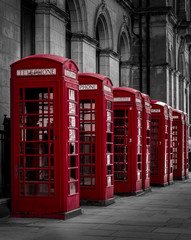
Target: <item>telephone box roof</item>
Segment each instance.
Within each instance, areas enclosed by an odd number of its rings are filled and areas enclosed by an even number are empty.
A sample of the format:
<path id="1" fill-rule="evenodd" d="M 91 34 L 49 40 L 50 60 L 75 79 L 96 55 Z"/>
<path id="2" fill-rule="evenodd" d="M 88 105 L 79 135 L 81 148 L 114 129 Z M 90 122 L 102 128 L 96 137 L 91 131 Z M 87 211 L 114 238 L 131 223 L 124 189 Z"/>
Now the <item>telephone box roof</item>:
<path id="1" fill-rule="evenodd" d="M 63 64 L 67 62 L 72 62 L 75 66 L 77 69 L 78 71 L 78 67 L 74 61 L 70 59 L 57 55 L 47 54 L 41 54 L 37 55 L 32 55 L 21 59 L 11 64 L 11 67 L 24 61 L 35 59 L 33 60 L 37 59 L 35 60 L 41 59 L 53 61 L 58 63 Z"/>
<path id="2" fill-rule="evenodd" d="M 108 79 L 111 83 L 113 87 L 113 84 L 111 80 L 108 76 L 100 75 L 102 74 L 90 73 L 79 73 L 78 76 L 78 78 L 83 77 L 89 77 L 97 79 L 101 81 L 105 81 L 103 80 Z"/>
<path id="3" fill-rule="evenodd" d="M 116 87 L 118 88 L 113 88 L 113 91 L 122 91 L 134 94 L 135 96 L 136 93 L 140 93 L 141 96 L 141 92 L 138 90 L 132 88 L 126 87 Z"/>

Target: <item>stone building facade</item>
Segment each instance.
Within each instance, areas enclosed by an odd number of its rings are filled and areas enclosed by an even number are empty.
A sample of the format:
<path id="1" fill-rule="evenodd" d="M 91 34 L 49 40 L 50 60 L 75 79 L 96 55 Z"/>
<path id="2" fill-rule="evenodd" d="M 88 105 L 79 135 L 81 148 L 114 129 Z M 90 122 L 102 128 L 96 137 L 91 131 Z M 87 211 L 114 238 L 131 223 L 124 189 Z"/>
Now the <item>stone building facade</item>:
<path id="1" fill-rule="evenodd" d="M 10 115 L 10 64 L 23 57 L 35 54 L 55 54 L 70 58 L 75 61 L 79 68 L 79 72 L 94 72 L 109 76 L 113 83 L 114 87 L 121 86 L 126 86 L 138 89 L 141 91 L 150 95 L 151 99 L 165 102 L 173 107 L 189 113 L 191 107 L 189 103 L 190 89 L 190 50 L 191 36 L 190 13 L 191 9 L 190 0 L 162 0 L 158 1 L 146 0 L 0 0 L 0 130 L 2 126 L 4 114 Z"/>

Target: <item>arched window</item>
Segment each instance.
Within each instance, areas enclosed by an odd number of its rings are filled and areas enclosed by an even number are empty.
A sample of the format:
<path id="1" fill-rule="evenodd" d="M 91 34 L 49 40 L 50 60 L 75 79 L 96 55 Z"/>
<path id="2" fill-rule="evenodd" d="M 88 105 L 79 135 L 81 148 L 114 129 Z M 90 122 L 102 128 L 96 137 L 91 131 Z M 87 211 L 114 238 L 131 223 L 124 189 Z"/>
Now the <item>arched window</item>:
<path id="1" fill-rule="evenodd" d="M 122 86 L 129 86 L 130 84 L 130 66 L 131 48 L 131 44 L 130 35 L 128 29 L 128 28 L 125 23 L 124 23 L 121 28 L 119 36 L 118 47 L 118 53 L 120 54 L 119 71 L 119 85 Z"/>
<path id="2" fill-rule="evenodd" d="M 102 63 L 102 68 L 101 70 L 100 59 L 102 54 L 103 56 L 104 52 L 107 53 L 108 53 L 109 50 L 113 49 L 113 37 L 112 26 L 110 16 L 105 4 L 102 3 L 99 7 L 97 11 L 95 22 L 95 37 L 98 43 L 97 45 L 96 52 L 96 72 L 99 73 L 103 74 L 107 74 L 107 70 L 106 73 L 103 68 L 104 67 Z"/>

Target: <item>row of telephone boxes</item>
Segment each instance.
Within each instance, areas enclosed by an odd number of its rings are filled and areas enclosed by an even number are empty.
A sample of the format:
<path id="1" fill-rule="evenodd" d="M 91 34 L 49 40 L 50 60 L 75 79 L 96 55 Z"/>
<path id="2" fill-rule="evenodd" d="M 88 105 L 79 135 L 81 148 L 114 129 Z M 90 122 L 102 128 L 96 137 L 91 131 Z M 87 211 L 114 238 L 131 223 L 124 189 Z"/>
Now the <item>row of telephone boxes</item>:
<path id="1" fill-rule="evenodd" d="M 59 56 L 49 55 L 35 55 L 19 60 L 11 65 L 11 148 L 12 170 L 12 216 L 32 216 L 66 218 L 80 213 L 80 202 L 101 205 L 107 205 L 114 202 L 114 194 L 136 194 L 150 190 L 150 184 L 165 185 L 172 183 L 174 179 L 184 179 L 188 177 L 188 117 L 186 113 L 172 108 L 166 104 L 158 101 L 150 101 L 149 96 L 137 90 L 125 87 L 113 88 L 112 81 L 106 76 L 90 73 L 78 73 L 78 68 L 73 61 Z"/>

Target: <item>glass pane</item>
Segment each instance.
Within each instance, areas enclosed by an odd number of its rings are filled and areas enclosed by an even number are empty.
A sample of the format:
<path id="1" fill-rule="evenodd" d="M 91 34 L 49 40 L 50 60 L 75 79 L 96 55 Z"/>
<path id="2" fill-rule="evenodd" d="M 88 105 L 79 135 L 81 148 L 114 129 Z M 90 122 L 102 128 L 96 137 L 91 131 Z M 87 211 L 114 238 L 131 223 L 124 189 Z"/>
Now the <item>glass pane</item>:
<path id="1" fill-rule="evenodd" d="M 114 110 L 114 117 L 125 117 L 125 111 L 123 110 Z"/>
<path id="2" fill-rule="evenodd" d="M 76 158 L 78 157 L 74 156 L 69 156 L 69 167 L 76 167 Z"/>
<path id="3" fill-rule="evenodd" d="M 91 153 L 91 144 L 80 144 L 80 153 Z"/>
<path id="4" fill-rule="evenodd" d="M 77 193 L 77 183 L 75 182 L 71 182 L 73 183 L 69 183 L 69 193 L 70 195 L 73 194 Z"/>
<path id="5" fill-rule="evenodd" d="M 28 168 L 47 168 L 49 167 L 49 163 L 48 156 L 26 156 L 25 159 L 25 167 Z"/>
<path id="6" fill-rule="evenodd" d="M 73 89 L 69 89 L 69 98 L 67 99 L 75 101 L 75 91 Z"/>
<path id="7" fill-rule="evenodd" d="M 40 170 L 34 169 L 36 170 L 25 170 L 25 181 L 49 181 L 49 174 L 48 170 Z"/>
<path id="8" fill-rule="evenodd" d="M 76 139 L 76 130 L 72 129 L 69 129 L 69 141 L 75 141 Z"/>
<path id="9" fill-rule="evenodd" d="M 81 99 L 80 102 L 80 109 L 91 109 L 91 100 L 89 99 Z"/>
<path id="10" fill-rule="evenodd" d="M 50 187 L 50 194 L 53 195 L 54 195 L 54 184 L 51 184 Z"/>
<path id="11" fill-rule="evenodd" d="M 26 88 L 25 91 L 25 100 L 31 100 L 48 99 L 48 88 Z"/>
<path id="12" fill-rule="evenodd" d="M 50 146 L 51 151 L 52 153 L 53 149 L 53 143 L 43 142 L 38 143 L 34 142 L 35 143 L 30 143 L 26 142 L 25 144 L 25 148 L 26 154 L 48 154 L 49 152 L 48 150 Z"/>
<path id="13" fill-rule="evenodd" d="M 49 184 L 37 184 L 34 183 L 30 184 L 25 184 L 25 194 L 28 195 L 48 195 L 49 193 Z"/>
<path id="14" fill-rule="evenodd" d="M 75 115 L 76 113 L 76 104 L 71 102 L 69 102 L 69 114 L 71 114 Z"/>
<path id="15" fill-rule="evenodd" d="M 75 129 L 76 125 L 76 120 L 74 116 L 69 116 L 69 127 L 74 127 Z"/>
<path id="16" fill-rule="evenodd" d="M 71 154 L 75 154 L 75 143 L 69 143 L 69 147 L 70 151 L 69 153 Z"/>
<path id="17" fill-rule="evenodd" d="M 91 155 L 80 155 L 80 164 L 91 164 Z"/>
<path id="18" fill-rule="evenodd" d="M 111 101 L 107 101 L 107 108 L 108 110 L 112 110 L 112 105 Z"/>
<path id="19" fill-rule="evenodd" d="M 107 121 L 111 121 L 111 112 L 107 111 Z"/>

